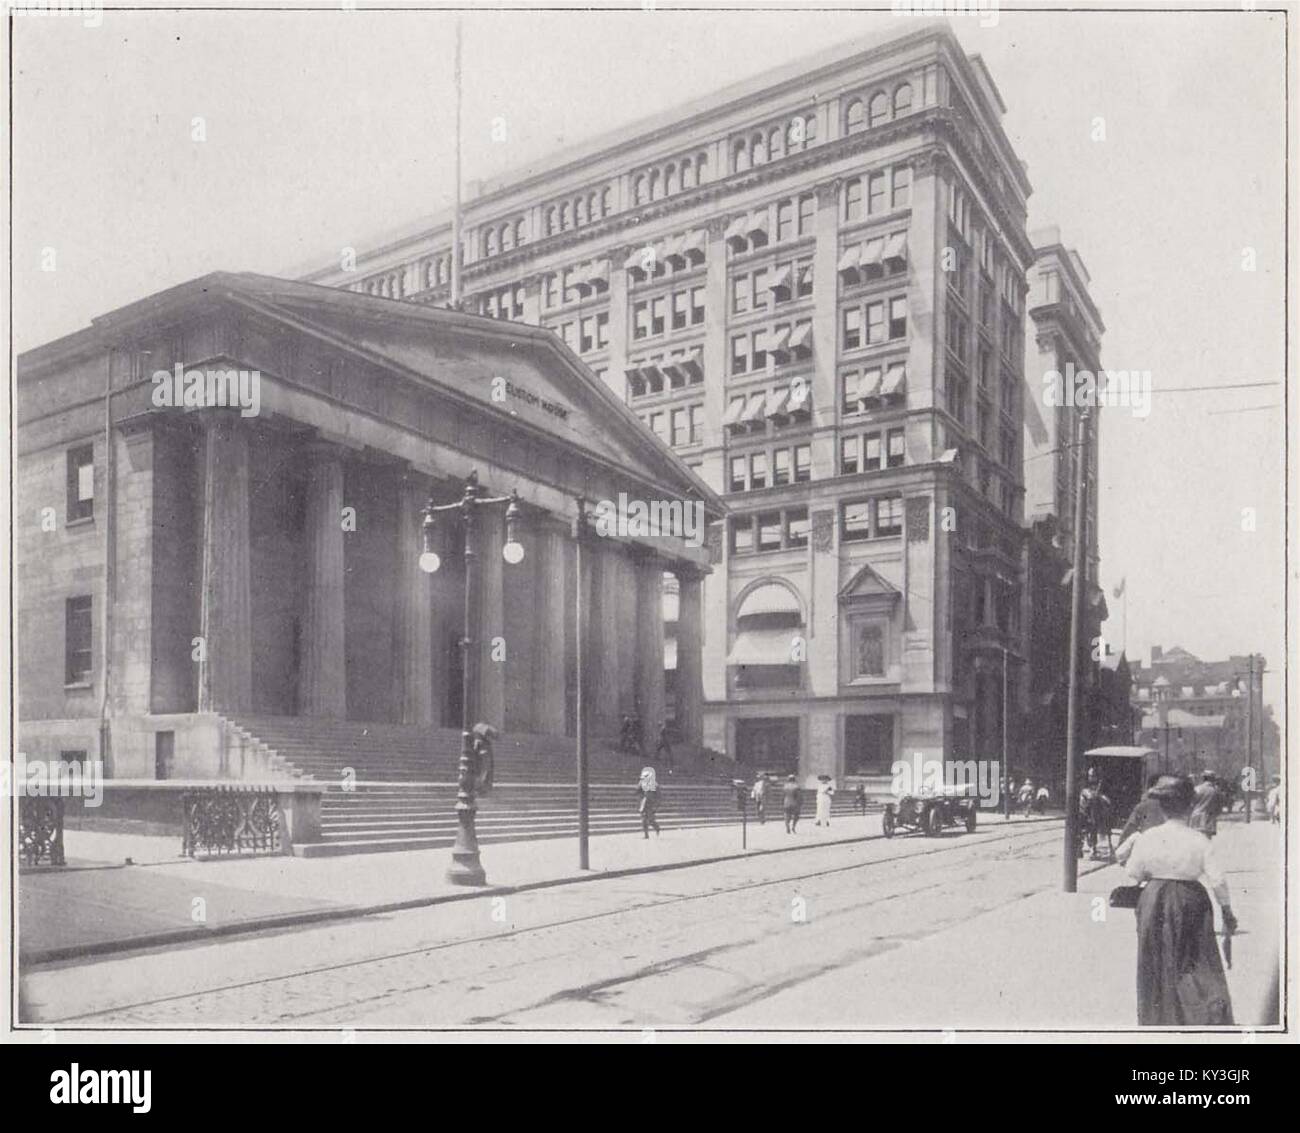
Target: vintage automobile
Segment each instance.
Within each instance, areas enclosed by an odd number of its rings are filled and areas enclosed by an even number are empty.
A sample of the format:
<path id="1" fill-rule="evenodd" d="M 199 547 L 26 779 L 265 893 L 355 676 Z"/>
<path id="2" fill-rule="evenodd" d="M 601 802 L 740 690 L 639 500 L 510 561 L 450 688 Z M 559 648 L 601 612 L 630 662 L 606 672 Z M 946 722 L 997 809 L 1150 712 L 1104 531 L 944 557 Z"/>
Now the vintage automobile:
<path id="1" fill-rule="evenodd" d="M 925 790 L 920 793 L 901 796 L 898 801 L 887 803 L 882 818 L 882 827 L 885 837 L 892 837 L 898 828 L 923 831 L 927 836 L 938 836 L 946 826 L 964 825 L 967 832 L 976 830 L 978 800 L 974 783 L 958 785 L 945 785 L 934 790 Z"/>

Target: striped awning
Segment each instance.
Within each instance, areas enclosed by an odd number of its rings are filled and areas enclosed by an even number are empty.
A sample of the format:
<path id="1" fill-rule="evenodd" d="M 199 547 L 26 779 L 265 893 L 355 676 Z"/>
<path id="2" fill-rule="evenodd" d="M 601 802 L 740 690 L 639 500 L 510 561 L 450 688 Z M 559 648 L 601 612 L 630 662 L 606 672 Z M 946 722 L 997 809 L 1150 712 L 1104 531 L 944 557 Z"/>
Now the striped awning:
<path id="1" fill-rule="evenodd" d="M 906 366 L 902 363 L 896 363 L 889 366 L 880 387 L 880 396 L 892 396 L 904 393 L 906 389 Z"/>
<path id="2" fill-rule="evenodd" d="M 767 666 L 797 664 L 794 660 L 796 639 L 799 635 L 798 630 L 791 628 L 755 629 L 743 631 L 738 634 L 726 659 L 728 665 Z"/>
<path id="3" fill-rule="evenodd" d="M 860 377 L 856 396 L 861 401 L 880 397 L 881 381 L 881 372 L 877 369 L 865 370 Z"/>
<path id="4" fill-rule="evenodd" d="M 763 349 L 770 353 L 777 354 L 788 353 L 788 344 L 791 331 L 789 326 L 769 330 L 763 340 Z"/>
<path id="5" fill-rule="evenodd" d="M 749 400 L 739 418 L 740 424 L 748 424 L 762 419 L 767 397 L 764 393 L 758 393 L 750 396 Z"/>
<path id="6" fill-rule="evenodd" d="M 906 263 L 907 257 L 907 234 L 905 231 L 892 234 L 888 239 L 884 247 L 883 260 Z"/>
<path id="7" fill-rule="evenodd" d="M 862 244 L 854 244 L 845 250 L 840 258 L 837 269 L 840 273 L 848 273 L 856 275 L 859 266 L 862 249 Z"/>
<path id="8" fill-rule="evenodd" d="M 737 424 L 747 405 L 746 399 L 742 398 L 735 398 L 729 404 L 723 419 L 722 424 L 726 426 Z"/>
<path id="9" fill-rule="evenodd" d="M 796 325 L 791 332 L 789 340 L 789 348 L 793 351 L 811 351 L 811 344 L 812 326 L 811 322 L 805 322 Z"/>
<path id="10" fill-rule="evenodd" d="M 772 279 L 767 284 L 768 289 L 774 291 L 781 289 L 790 290 L 792 283 L 792 270 L 790 265 L 785 265 L 775 272 Z"/>
<path id="11" fill-rule="evenodd" d="M 882 236 L 865 241 L 862 247 L 862 251 L 859 263 L 862 268 L 879 266 L 885 246 L 885 240 Z"/>
<path id="12" fill-rule="evenodd" d="M 786 413 L 791 391 L 788 387 L 783 387 L 768 394 L 764 410 L 764 416 L 768 418 L 782 415 Z"/>

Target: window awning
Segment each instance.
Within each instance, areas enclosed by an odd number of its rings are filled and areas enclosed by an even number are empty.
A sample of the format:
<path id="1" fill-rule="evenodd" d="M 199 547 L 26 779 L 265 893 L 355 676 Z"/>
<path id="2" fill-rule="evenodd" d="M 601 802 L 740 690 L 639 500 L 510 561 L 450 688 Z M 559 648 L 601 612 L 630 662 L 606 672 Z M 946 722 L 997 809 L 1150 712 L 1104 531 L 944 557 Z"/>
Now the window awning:
<path id="1" fill-rule="evenodd" d="M 799 284 L 801 288 L 811 288 L 813 284 L 813 265 L 809 264 L 802 272 L 799 279 Z"/>
<path id="2" fill-rule="evenodd" d="M 571 285 L 581 293 L 590 293 L 594 291 L 595 287 L 593 278 L 594 266 L 593 262 L 587 262 L 574 269 Z"/>
<path id="3" fill-rule="evenodd" d="M 660 259 L 666 262 L 679 261 L 684 264 L 684 252 L 685 236 L 674 236 L 663 241 L 659 247 L 658 252 Z"/>
<path id="4" fill-rule="evenodd" d="M 766 237 L 768 230 L 769 218 L 767 209 L 759 209 L 750 213 L 747 219 L 745 230 L 748 234 L 760 234 Z"/>
<path id="5" fill-rule="evenodd" d="M 880 387 L 880 396 L 891 396 L 904 393 L 906 389 L 906 365 L 901 363 L 896 363 L 888 367 Z"/>
<path id="6" fill-rule="evenodd" d="M 732 221 L 726 230 L 724 237 L 728 243 L 747 243 L 747 232 L 746 228 L 748 217 L 742 216 Z"/>
<path id="7" fill-rule="evenodd" d="M 738 619 L 756 615 L 781 614 L 802 614 L 796 596 L 785 586 L 769 582 L 757 587 L 746 596 L 737 614 Z"/>
<path id="8" fill-rule="evenodd" d="M 786 412 L 792 415 L 811 415 L 811 391 L 806 381 L 798 381 L 792 383 Z"/>
<path id="9" fill-rule="evenodd" d="M 799 630 L 792 628 L 744 630 L 738 634 L 727 657 L 727 665 L 764 666 L 783 666 L 795 664 L 795 640 L 799 635 Z"/>
<path id="10" fill-rule="evenodd" d="M 906 263 L 907 257 L 907 234 L 905 231 L 892 234 L 888 239 L 884 247 L 883 258 L 888 261 Z"/>
<path id="11" fill-rule="evenodd" d="M 769 353 L 778 354 L 788 353 L 788 343 L 790 335 L 790 329 L 788 326 L 774 329 L 768 331 L 763 340 L 763 349 Z"/>
<path id="12" fill-rule="evenodd" d="M 689 376 L 697 377 L 701 375 L 703 369 L 702 362 L 703 352 L 701 347 L 695 347 L 685 354 L 678 363 Z"/>
<path id="13" fill-rule="evenodd" d="M 706 257 L 707 233 L 706 229 L 695 229 L 686 234 L 683 245 L 683 253 L 695 263 L 703 263 Z"/>
<path id="14" fill-rule="evenodd" d="M 639 247 L 634 249 L 625 261 L 624 268 L 628 270 L 641 270 L 641 261 L 644 248 Z"/>
<path id="15" fill-rule="evenodd" d="M 730 402 L 722 422 L 724 426 L 730 426 L 738 423 L 747 403 L 744 398 L 736 398 Z"/>
<path id="16" fill-rule="evenodd" d="M 758 393 L 750 396 L 749 400 L 739 418 L 740 424 L 748 424 L 762 419 L 767 396 L 763 393 Z"/>
<path id="17" fill-rule="evenodd" d="M 865 400 L 880 397 L 881 381 L 881 374 L 879 370 L 867 370 L 861 375 L 856 395 L 859 400 Z"/>
<path id="18" fill-rule="evenodd" d="M 594 261 L 590 264 L 589 280 L 595 290 L 602 290 L 608 287 L 610 271 L 610 264 L 607 259 Z"/>
<path id="19" fill-rule="evenodd" d="M 808 322 L 795 325 L 791 332 L 788 345 L 792 351 L 811 351 L 812 324 Z"/>
<path id="20" fill-rule="evenodd" d="M 862 268 L 879 266 L 885 245 L 885 238 L 878 237 L 866 241 L 862 246 L 862 250 L 859 262 Z"/>
<path id="21" fill-rule="evenodd" d="M 792 270 L 790 265 L 785 265 L 775 272 L 773 277 L 767 284 L 768 289 L 774 291 L 781 289 L 790 290 L 792 283 Z"/>
<path id="22" fill-rule="evenodd" d="M 677 647 L 678 643 L 676 638 L 670 637 L 665 639 L 664 644 L 664 667 L 665 671 L 674 671 L 678 668 Z"/>
<path id="23" fill-rule="evenodd" d="M 845 250 L 840 258 L 837 269 L 841 273 L 856 274 L 860 261 L 862 249 L 862 244 L 854 244 Z"/>
<path id="24" fill-rule="evenodd" d="M 764 412 L 764 416 L 769 418 L 785 414 L 790 395 L 790 388 L 782 388 L 770 393 L 767 397 Z"/>

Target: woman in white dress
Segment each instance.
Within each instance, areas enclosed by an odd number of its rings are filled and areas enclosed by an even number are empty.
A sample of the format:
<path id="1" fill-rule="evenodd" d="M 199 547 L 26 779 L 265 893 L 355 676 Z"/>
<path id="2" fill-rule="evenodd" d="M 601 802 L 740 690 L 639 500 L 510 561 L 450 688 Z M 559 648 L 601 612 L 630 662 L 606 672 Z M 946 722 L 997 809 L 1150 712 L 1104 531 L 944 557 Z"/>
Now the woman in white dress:
<path id="1" fill-rule="evenodd" d="M 819 779 L 816 797 L 816 810 L 815 825 L 830 827 L 831 801 L 835 789 L 833 781 L 829 776 L 821 775 Z"/>

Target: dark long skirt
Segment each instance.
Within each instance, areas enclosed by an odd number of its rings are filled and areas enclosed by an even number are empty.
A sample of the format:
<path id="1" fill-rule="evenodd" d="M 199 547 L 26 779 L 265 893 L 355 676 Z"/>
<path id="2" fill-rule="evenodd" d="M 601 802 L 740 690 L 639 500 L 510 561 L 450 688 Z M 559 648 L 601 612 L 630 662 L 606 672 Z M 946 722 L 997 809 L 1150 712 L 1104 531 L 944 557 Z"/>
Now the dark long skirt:
<path id="1" fill-rule="evenodd" d="M 1214 932 L 1214 911 L 1208 892 L 1198 881 L 1154 880 L 1145 887 L 1137 908 L 1137 996 L 1139 1025 L 1233 1025 L 1229 993 Z"/>

